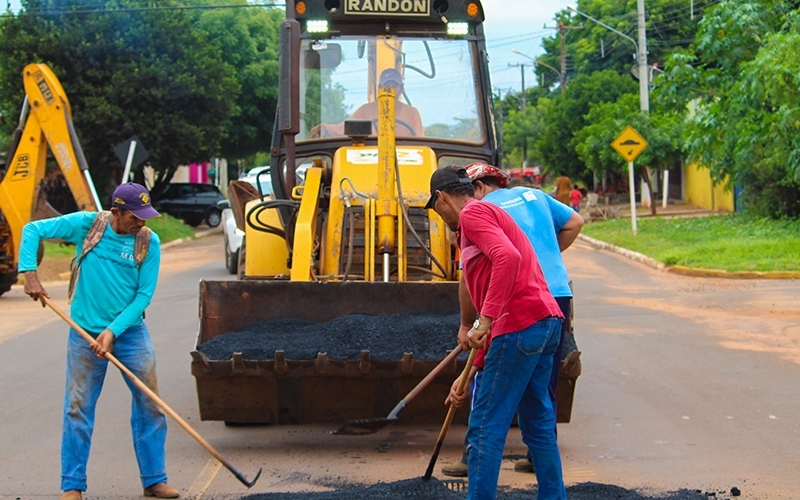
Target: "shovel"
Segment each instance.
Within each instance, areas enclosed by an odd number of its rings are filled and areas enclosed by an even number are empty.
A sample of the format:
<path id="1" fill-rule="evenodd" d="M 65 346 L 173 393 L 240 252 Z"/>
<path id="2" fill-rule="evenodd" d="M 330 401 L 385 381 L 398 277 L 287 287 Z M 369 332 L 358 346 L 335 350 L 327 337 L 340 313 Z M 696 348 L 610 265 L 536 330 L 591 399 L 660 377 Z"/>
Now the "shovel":
<path id="1" fill-rule="evenodd" d="M 434 450 L 423 478 L 426 481 L 430 479 L 444 440 L 457 408 L 451 404 L 439 435 Z M 468 360 L 460 377 L 456 392 L 458 395 L 462 394 L 467 383 L 470 370 L 474 362 L 477 353 L 477 349 L 472 348 Z"/>
<path id="2" fill-rule="evenodd" d="M 453 362 L 462 351 L 460 344 L 445 358 L 402 399 L 387 416 L 383 418 L 363 419 L 348 421 L 335 431 L 331 431 L 331 434 L 342 435 L 364 435 L 373 433 L 398 420 L 398 414 L 408 403 L 430 384 L 433 379 L 440 374 L 447 365 Z"/>
<path id="3" fill-rule="evenodd" d="M 236 469 L 226 460 L 201 436 L 184 421 L 182 417 L 173 410 L 154 392 L 148 387 L 114 356 L 109 352 L 104 356 L 111 362 L 141 390 L 181 426 L 187 432 L 196 440 L 216 459 L 221 463 L 243 484 L 248 488 L 251 488 L 259 478 L 262 471 L 260 468 L 253 481 L 248 481 L 244 475 Z M 87 341 L 91 344 L 95 344 L 96 340 L 90 336 L 87 332 L 78 325 L 66 314 L 45 296 L 39 298 Z"/>

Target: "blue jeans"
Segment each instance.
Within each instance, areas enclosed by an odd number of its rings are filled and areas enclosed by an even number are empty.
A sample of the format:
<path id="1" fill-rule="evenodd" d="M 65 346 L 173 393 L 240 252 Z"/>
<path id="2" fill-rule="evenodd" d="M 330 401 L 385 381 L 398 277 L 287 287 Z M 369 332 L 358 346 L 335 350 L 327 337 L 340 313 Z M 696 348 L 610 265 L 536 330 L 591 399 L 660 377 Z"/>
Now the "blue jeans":
<path id="1" fill-rule="evenodd" d="M 494 338 L 486 358 L 478 395 L 470 417 L 467 438 L 470 448 L 468 463 L 469 487 L 467 500 L 492 500 L 496 498 L 498 477 L 507 435 L 514 413 L 518 411 L 518 420 L 523 439 L 531 452 L 533 464 L 537 474 L 539 500 L 566 500 L 560 456 L 554 431 L 556 416 L 548 388 L 552 370 L 553 356 L 558 346 L 562 322 L 560 318 L 546 318 L 523 330 Z"/>
<path id="2" fill-rule="evenodd" d="M 91 350 L 88 343 L 76 332 L 70 328 L 67 353 L 66 385 L 63 416 L 61 460 L 62 464 L 61 489 L 85 491 L 87 486 L 86 470 L 94 424 L 96 403 L 102 389 L 108 362 L 97 358 Z M 148 487 L 160 482 L 167 482 L 165 467 L 165 446 L 167 431 L 166 418 L 157 405 L 153 402 L 127 378 L 123 376 L 132 394 L 131 424 L 134 447 L 143 487 Z M 143 321 L 139 325 L 131 327 L 113 341 L 112 354 L 151 389 L 157 393 L 155 353 L 146 325 Z"/>

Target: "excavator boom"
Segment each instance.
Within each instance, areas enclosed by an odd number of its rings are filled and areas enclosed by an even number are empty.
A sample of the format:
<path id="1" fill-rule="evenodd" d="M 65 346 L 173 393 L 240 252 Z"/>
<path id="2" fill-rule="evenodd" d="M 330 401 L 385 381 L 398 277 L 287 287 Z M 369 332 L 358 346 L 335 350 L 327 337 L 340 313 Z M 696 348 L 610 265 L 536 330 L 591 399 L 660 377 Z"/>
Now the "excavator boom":
<path id="1" fill-rule="evenodd" d="M 18 126 L 13 139 L 6 170 L 0 183 L 0 294 L 4 293 L 16 280 L 20 240 L 24 224 L 36 218 L 36 213 L 41 213 L 40 187 L 46 172 L 46 158 L 48 145 L 61 170 L 72 193 L 79 210 L 98 211 L 101 207 L 86 161 L 75 131 L 69 102 L 61 84 L 49 67 L 43 64 L 30 64 L 23 69 L 23 82 L 26 95 Z"/>

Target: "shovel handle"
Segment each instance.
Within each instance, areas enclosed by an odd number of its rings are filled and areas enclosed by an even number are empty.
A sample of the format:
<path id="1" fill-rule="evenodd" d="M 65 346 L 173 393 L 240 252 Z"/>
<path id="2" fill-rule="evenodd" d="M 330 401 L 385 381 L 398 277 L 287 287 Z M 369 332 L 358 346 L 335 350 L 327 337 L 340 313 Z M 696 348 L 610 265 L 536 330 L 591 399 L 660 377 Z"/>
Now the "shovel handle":
<path id="1" fill-rule="evenodd" d="M 452 363 L 463 350 L 460 344 L 449 354 L 420 381 L 394 408 L 387 417 L 388 420 L 396 419 L 399 413 L 408 403 L 428 386 L 432 380 L 440 374 L 448 365 Z"/>
<path id="2" fill-rule="evenodd" d="M 260 470 L 252 482 L 248 481 L 242 473 L 237 470 L 225 459 L 177 413 L 170 407 L 153 391 L 145 384 L 111 353 L 107 351 L 105 358 L 113 364 L 166 413 L 188 433 L 216 459 L 221 463 L 245 485 L 249 488 L 254 484 L 261 472 Z M 42 296 L 41 300 L 78 333 L 92 346 L 98 342 L 76 323 L 47 297 Z"/>
<path id="3" fill-rule="evenodd" d="M 427 469 L 423 478 L 426 480 L 430 479 L 436 462 L 444 440 L 457 408 L 451 404 L 440 432 L 432 455 Z M 474 363 L 475 358 L 477 354 L 477 349 L 472 348 L 468 360 L 460 376 L 456 391 L 457 394 L 462 394 L 468 381 L 470 371 Z"/>

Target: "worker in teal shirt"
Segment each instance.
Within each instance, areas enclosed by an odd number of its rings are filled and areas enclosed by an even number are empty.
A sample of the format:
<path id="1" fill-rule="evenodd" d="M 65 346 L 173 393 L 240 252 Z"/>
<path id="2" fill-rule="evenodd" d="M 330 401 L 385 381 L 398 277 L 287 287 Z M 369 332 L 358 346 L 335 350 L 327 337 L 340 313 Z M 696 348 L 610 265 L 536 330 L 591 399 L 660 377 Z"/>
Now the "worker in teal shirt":
<path id="1" fill-rule="evenodd" d="M 67 367 L 62 434 L 61 477 L 62 500 L 80 500 L 87 487 L 86 469 L 94 424 L 95 405 L 102 389 L 107 367 L 106 353 L 111 352 L 153 391 L 157 392 L 155 352 L 143 315 L 155 292 L 160 262 L 160 242 L 158 236 L 145 227 L 145 221 L 158 215 L 151 205 L 147 189 L 135 183 L 125 183 L 114 191 L 111 213 L 79 212 L 55 218 L 31 222 L 24 227 L 20 247 L 19 272 L 25 275 L 25 292 L 35 300 L 49 296 L 37 277 L 37 252 L 41 239 L 59 238 L 75 244 L 80 268 L 73 295 L 70 313 L 76 323 L 97 339 L 91 347 L 75 330 L 70 329 L 67 353 Z M 133 395 L 131 422 L 134 446 L 145 496 L 176 498 L 180 493 L 167 484 L 165 449 L 167 429 L 166 419 L 160 408 L 123 376 Z"/>

